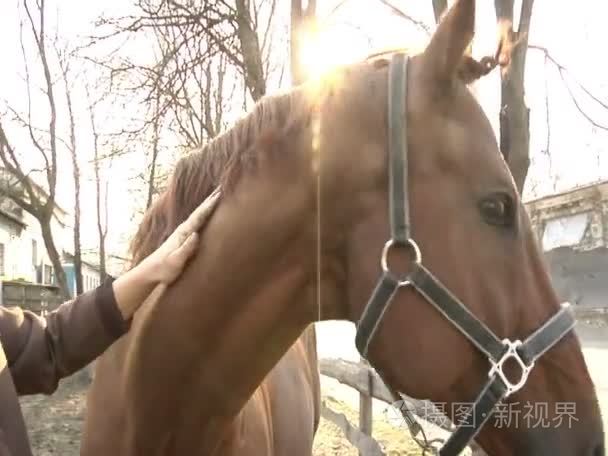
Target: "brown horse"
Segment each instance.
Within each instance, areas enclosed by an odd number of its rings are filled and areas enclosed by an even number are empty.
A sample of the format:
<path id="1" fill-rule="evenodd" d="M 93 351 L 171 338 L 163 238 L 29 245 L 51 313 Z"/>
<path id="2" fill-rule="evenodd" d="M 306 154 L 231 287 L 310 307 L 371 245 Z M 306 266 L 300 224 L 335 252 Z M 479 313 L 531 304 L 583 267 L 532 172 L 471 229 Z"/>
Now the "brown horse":
<path id="1" fill-rule="evenodd" d="M 320 387 L 315 328 L 310 324 L 285 354 L 235 415 L 226 418 L 227 425 L 221 429 L 206 430 L 204 420 L 196 433 L 212 432 L 213 437 L 190 453 L 215 455 L 236 454 L 311 455 L 314 435 L 320 419 Z M 144 342 L 150 335 L 141 333 L 141 327 L 158 296 L 158 289 L 135 315 L 132 330 L 101 356 L 95 367 L 96 373 L 88 395 L 85 429 L 81 453 L 85 455 L 128 455 L 135 454 L 120 438 L 108 437 L 126 426 L 126 404 L 133 399 L 125 389 L 122 381 L 128 373 L 130 351 L 136 350 L 140 343 L 156 343 L 157 338 Z M 186 157 L 179 162 L 166 190 L 147 211 L 132 242 L 132 263 L 137 264 L 157 248 L 176 227 L 211 193 L 232 157 L 231 149 L 238 145 L 230 142 L 242 140 L 227 135 L 224 141 Z M 209 402 L 192 400 L 190 406 L 204 414 L 211 410 Z M 229 401 L 232 391 L 218 383 L 217 394 Z M 201 367 L 211 365 L 202 352 L 197 364 Z M 198 341 L 207 347 L 203 350 L 218 348 L 203 337 Z M 149 372 L 152 378 L 173 368 L 165 364 L 158 373 Z M 146 451 L 138 454 L 168 454 L 158 446 L 155 453 Z M 202 296 L 200 306 L 214 305 Z M 234 342 L 247 343 L 242 338 L 235 336 Z M 217 333 L 217 341 L 223 340 L 223 334 Z"/>
<path id="2" fill-rule="evenodd" d="M 312 83 L 285 94 L 265 99 L 233 129 L 207 147 L 205 153 L 232 155 L 222 179 L 224 197 L 202 235 L 204 247 L 180 278 L 134 325 L 128 346 L 99 366 L 96 380 L 105 377 L 91 399 L 84 447 L 90 455 L 283 454 L 267 444 L 302 433 L 308 442 L 311 423 L 302 423 L 301 394 L 308 396 L 311 390 L 301 386 L 293 397 L 267 395 L 266 410 L 244 412 L 273 368 L 312 321 L 334 319 L 359 322 L 382 269 L 378 259 L 395 217 L 387 216 L 408 203 L 412 235 L 424 256 L 423 264 L 452 293 L 416 293 L 431 286 L 420 282 L 421 267 L 416 260 L 410 286 L 397 290 L 365 354 L 392 390 L 441 403 L 452 421 L 459 422 L 457 404 L 473 402 L 488 379 L 489 358 L 456 327 L 466 309 L 469 328 L 477 329 L 491 346 L 492 337 L 522 339 L 527 354 L 548 348 L 537 360 L 525 383 L 504 401 L 518 418 L 507 423 L 488 420 L 475 438 L 490 455 L 604 455 L 603 433 L 596 395 L 576 335 L 566 327 L 556 338 L 554 323 L 529 345 L 528 337 L 557 315 L 563 315 L 525 211 L 486 116 L 466 86 L 475 73 L 465 52 L 473 36 L 475 8 L 474 0 L 459 0 L 442 20 L 425 51 L 408 59 L 407 100 L 395 100 L 407 107 L 407 161 L 396 162 L 408 171 L 406 201 L 396 200 L 389 152 L 393 147 L 386 102 L 395 93 L 388 83 L 389 61 L 381 57 L 343 68 L 317 84 Z M 428 302 L 454 304 L 456 295 L 465 304 L 450 321 Z M 279 431 L 269 417 L 274 410 L 287 422 Z M 534 405 L 535 421 L 524 420 L 524 404 Z M 117 442 L 110 446 L 94 448 L 86 439 Z M 297 438 L 288 450 L 298 455 L 303 448 Z M 509 353 L 509 360 L 521 361 L 522 354 Z M 110 368 L 124 360 L 124 370 Z M 285 375 L 297 381 L 298 370 Z M 226 161 L 208 160 L 209 167 Z M 174 185 L 190 193 L 189 185 Z M 112 394 L 121 402 L 117 409 Z"/>

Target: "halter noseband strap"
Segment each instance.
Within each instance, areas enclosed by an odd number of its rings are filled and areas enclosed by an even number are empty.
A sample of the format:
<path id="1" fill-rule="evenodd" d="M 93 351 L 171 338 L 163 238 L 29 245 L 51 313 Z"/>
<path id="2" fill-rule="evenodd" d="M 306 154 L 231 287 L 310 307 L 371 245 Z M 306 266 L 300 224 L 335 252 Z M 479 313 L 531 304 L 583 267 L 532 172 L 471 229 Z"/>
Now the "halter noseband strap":
<path id="1" fill-rule="evenodd" d="M 412 287 L 430 303 L 478 349 L 488 358 L 490 365 L 487 382 L 476 399 L 472 408 L 445 444 L 437 453 L 442 456 L 454 456 L 460 453 L 477 434 L 491 415 L 496 405 L 523 387 L 536 360 L 560 340 L 573 328 L 575 322 L 569 307 L 564 307 L 524 341 L 501 340 L 442 284 L 423 264 L 420 249 L 410 235 L 408 188 L 407 107 L 408 57 L 398 52 L 392 58 L 389 70 L 388 128 L 389 150 L 389 209 L 391 236 L 383 248 L 381 259 L 382 274 L 357 325 L 356 346 L 362 356 L 367 357 L 369 346 L 393 297 L 401 287 Z M 388 263 L 388 254 L 392 247 L 410 248 L 414 256 L 410 273 L 404 278 L 400 278 L 391 272 Z M 521 378 L 514 384 L 504 373 L 503 366 L 508 359 L 514 360 L 521 369 Z M 405 411 L 406 419 L 412 419 L 410 412 Z"/>

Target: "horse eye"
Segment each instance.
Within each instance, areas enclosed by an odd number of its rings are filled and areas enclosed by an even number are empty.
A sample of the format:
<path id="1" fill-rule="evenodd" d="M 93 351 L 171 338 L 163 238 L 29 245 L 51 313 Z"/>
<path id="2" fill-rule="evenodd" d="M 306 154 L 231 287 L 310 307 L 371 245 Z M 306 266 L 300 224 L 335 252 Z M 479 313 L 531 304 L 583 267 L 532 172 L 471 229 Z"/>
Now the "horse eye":
<path id="1" fill-rule="evenodd" d="M 483 199 L 480 203 L 480 212 L 486 222 L 492 225 L 501 226 L 512 226 L 514 219 L 514 205 L 511 197 L 506 194 L 495 194 Z"/>

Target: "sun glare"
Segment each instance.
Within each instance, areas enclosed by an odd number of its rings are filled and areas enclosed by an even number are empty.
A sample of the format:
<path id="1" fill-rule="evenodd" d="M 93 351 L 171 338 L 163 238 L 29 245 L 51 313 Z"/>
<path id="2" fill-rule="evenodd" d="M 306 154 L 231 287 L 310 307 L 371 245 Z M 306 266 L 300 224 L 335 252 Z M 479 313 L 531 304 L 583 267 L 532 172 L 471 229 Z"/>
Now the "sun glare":
<path id="1" fill-rule="evenodd" d="M 360 57 L 348 37 L 343 30 L 339 31 L 335 29 L 326 28 L 324 29 L 310 29 L 303 34 L 303 39 L 301 40 L 300 59 L 301 64 L 306 74 L 307 78 L 314 79 L 320 78 L 335 67 L 349 63 L 351 63 Z"/>

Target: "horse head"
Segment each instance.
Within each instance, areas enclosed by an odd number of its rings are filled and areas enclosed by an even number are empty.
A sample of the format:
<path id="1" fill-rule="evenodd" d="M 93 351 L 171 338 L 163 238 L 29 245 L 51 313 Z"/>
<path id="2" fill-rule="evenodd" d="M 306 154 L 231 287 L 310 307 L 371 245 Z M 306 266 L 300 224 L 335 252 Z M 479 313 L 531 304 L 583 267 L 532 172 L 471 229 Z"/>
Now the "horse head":
<path id="1" fill-rule="evenodd" d="M 335 304 L 324 302 L 324 318 L 345 318 L 357 324 L 357 345 L 394 391 L 438 402 L 457 425 L 469 413 L 461 427 L 469 425 L 449 445 L 458 449 L 474 436 L 489 454 L 604 455 L 604 438 L 596 394 L 577 338 L 572 330 L 573 318 L 563 309 L 555 293 L 529 219 L 507 164 L 502 156 L 489 121 L 466 84 L 490 71 L 502 56 L 477 64 L 466 53 L 474 33 L 475 1 L 459 0 L 443 18 L 424 52 L 417 55 L 388 54 L 346 69 L 324 87 L 318 106 L 319 139 L 321 162 L 318 176 L 321 199 L 320 218 L 324 235 L 325 264 L 335 264 L 332 280 L 327 279 Z M 509 409 L 509 423 L 499 418 Z"/>

